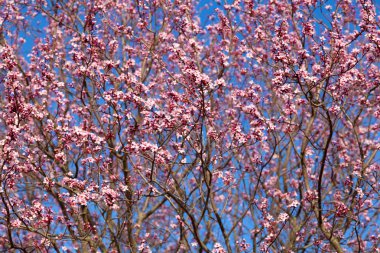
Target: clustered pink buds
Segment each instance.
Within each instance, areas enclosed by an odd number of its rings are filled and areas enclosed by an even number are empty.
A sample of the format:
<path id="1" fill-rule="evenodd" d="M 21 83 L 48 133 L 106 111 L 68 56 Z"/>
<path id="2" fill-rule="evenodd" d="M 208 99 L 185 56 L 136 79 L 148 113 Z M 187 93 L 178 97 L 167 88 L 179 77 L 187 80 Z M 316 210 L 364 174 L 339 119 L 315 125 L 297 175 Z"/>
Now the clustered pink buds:
<path id="1" fill-rule="evenodd" d="M 126 0 L 60 1 L 46 0 L 24 1 L 2 0 L 0 8 L 0 251 L 77 252 L 295 252 L 301 251 L 352 252 L 380 252 L 379 196 L 380 102 L 380 24 L 379 5 L 376 1 L 358 0 L 321 1 L 315 0 L 159 1 L 138 1 Z"/>

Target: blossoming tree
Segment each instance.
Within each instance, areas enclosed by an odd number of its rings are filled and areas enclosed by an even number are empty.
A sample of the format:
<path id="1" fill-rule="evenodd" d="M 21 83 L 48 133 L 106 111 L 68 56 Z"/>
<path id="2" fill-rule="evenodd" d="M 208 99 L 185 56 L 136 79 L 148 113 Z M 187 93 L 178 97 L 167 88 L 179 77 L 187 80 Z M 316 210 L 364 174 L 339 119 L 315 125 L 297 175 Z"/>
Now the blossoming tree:
<path id="1" fill-rule="evenodd" d="M 379 166 L 380 130 L 380 25 L 375 3 L 369 0 L 248 0 L 226 1 L 162 0 L 2 0 L 0 6 L 0 249 L 4 252 L 337 252 L 380 252 Z"/>

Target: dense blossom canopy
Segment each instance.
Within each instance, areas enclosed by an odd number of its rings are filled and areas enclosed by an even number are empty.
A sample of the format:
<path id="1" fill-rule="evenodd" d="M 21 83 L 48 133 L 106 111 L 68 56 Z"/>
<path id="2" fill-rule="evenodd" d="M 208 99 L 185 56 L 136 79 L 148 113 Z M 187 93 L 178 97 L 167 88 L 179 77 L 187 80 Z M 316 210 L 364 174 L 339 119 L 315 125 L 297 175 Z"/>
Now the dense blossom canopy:
<path id="1" fill-rule="evenodd" d="M 217 1 L 165 0 L 0 0 L 0 252 L 261 252 L 380 252 L 379 182 L 380 114 L 380 23 L 375 0 L 223 0 Z"/>

